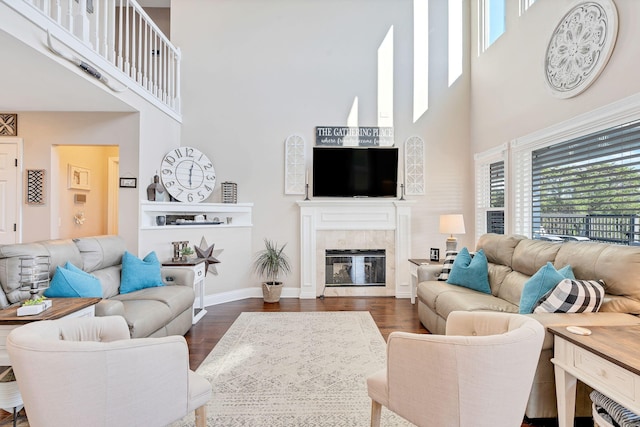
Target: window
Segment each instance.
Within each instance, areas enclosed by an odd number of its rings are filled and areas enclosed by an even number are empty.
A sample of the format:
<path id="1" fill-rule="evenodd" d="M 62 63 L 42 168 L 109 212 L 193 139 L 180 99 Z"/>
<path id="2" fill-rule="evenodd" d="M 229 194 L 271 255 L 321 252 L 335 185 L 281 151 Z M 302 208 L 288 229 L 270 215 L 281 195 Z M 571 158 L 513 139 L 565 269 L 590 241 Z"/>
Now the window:
<path id="1" fill-rule="evenodd" d="M 506 177 L 505 173 L 506 169 L 506 144 L 498 148 L 500 149 L 479 154 L 475 156 L 476 191 L 476 237 L 480 237 L 483 233 L 490 233 L 505 234 L 505 230 L 506 182 Z"/>
<path id="2" fill-rule="evenodd" d="M 479 27 L 481 30 L 481 35 L 480 39 L 482 44 L 480 51 L 483 52 L 499 38 L 505 31 L 506 10 L 505 9 L 505 0 L 481 0 L 479 4 L 481 9 L 479 14 L 481 21 Z"/>
<path id="3" fill-rule="evenodd" d="M 519 11 L 521 17 L 533 4 L 534 4 L 536 0 L 520 0 L 520 9 Z"/>
<path id="4" fill-rule="evenodd" d="M 531 156 L 531 178 L 532 236 L 539 237 L 549 235 L 573 239 L 579 238 L 623 244 L 640 244 L 640 224 L 638 216 L 640 212 L 640 120 L 610 128 L 532 151 Z"/>
<path id="5" fill-rule="evenodd" d="M 462 74 L 463 70 L 463 0 L 449 0 L 448 5 L 448 83 L 450 87 Z"/>
<path id="6" fill-rule="evenodd" d="M 491 233 L 504 234 L 504 213 L 505 187 L 504 160 L 489 164 L 489 169 L 490 177 L 489 181 L 490 193 L 490 210 L 487 211 L 487 225 L 486 232 Z"/>

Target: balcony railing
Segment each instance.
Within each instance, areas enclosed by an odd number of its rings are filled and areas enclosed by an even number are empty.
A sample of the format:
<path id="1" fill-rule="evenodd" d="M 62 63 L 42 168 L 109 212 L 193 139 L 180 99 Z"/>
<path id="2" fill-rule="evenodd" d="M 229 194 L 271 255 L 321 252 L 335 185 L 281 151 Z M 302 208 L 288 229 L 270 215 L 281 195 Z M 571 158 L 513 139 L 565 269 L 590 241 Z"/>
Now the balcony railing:
<path id="1" fill-rule="evenodd" d="M 597 241 L 626 245 L 640 245 L 640 218 L 636 215 L 573 215 L 551 214 L 542 214 L 540 217 L 540 231 L 535 237 L 543 238 L 546 236 L 554 236 L 564 239 L 573 239 L 580 238 Z"/>
<path id="2" fill-rule="evenodd" d="M 154 98 L 174 112 L 180 114 L 180 52 L 167 38 L 135 0 L 20 0 L 36 9 L 60 27 L 76 37 L 94 52 L 106 60 Z M 11 4 L 17 0 L 4 1 Z"/>

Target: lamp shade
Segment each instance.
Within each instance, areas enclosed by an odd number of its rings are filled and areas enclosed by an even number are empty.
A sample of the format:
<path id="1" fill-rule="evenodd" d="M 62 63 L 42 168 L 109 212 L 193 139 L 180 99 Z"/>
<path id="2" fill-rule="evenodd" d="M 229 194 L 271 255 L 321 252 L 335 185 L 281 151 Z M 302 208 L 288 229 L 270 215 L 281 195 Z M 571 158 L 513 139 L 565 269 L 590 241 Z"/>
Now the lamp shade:
<path id="1" fill-rule="evenodd" d="M 447 215 L 441 215 L 439 223 L 439 232 L 443 234 L 465 234 L 465 228 L 463 216 L 462 214 L 449 214 Z"/>

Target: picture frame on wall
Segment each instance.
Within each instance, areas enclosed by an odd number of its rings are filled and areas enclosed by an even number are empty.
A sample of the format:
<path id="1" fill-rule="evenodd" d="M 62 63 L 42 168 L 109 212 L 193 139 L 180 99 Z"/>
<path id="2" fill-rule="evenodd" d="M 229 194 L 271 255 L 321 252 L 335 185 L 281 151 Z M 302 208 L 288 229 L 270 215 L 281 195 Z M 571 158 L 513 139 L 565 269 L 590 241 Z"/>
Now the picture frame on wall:
<path id="1" fill-rule="evenodd" d="M 119 187 L 122 188 L 136 188 L 137 186 L 137 178 L 120 177 L 119 180 Z"/>
<path id="2" fill-rule="evenodd" d="M 440 252 L 439 248 L 430 248 L 430 261 L 439 261 L 440 259 Z"/>
<path id="3" fill-rule="evenodd" d="M 91 190 L 90 183 L 90 170 L 85 168 L 69 164 L 68 167 L 68 189 Z"/>

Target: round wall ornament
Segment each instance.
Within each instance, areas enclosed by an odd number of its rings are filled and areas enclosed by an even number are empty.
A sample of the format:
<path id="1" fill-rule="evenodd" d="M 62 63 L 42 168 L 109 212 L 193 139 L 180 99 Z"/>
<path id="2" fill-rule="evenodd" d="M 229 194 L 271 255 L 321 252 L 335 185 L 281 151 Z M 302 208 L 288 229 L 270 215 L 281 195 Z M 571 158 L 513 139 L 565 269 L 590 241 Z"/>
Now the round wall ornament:
<path id="1" fill-rule="evenodd" d="M 182 202 L 200 202 L 207 198 L 212 192 L 215 186 L 216 178 L 215 171 L 212 162 L 202 152 L 195 148 L 189 147 L 179 147 L 167 153 L 162 160 L 161 169 L 162 184 L 172 197 Z"/>
<path id="2" fill-rule="evenodd" d="M 577 95 L 589 87 L 604 69 L 614 48 L 616 40 L 618 27 L 618 19 L 617 10 L 613 0 L 590 0 L 588 1 L 578 1 L 561 20 L 553 32 L 549 41 L 545 56 L 545 79 L 554 96 L 561 98 L 569 98 Z"/>

